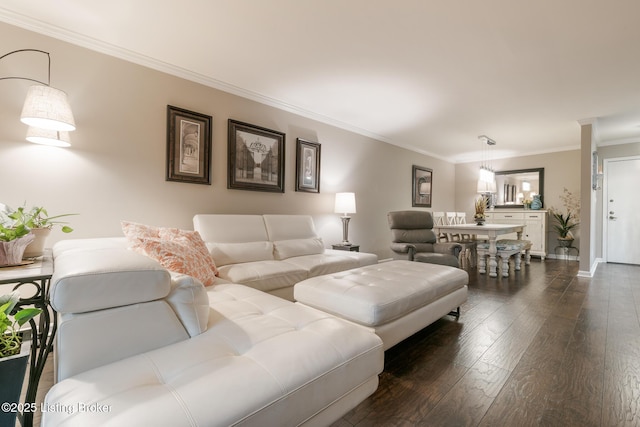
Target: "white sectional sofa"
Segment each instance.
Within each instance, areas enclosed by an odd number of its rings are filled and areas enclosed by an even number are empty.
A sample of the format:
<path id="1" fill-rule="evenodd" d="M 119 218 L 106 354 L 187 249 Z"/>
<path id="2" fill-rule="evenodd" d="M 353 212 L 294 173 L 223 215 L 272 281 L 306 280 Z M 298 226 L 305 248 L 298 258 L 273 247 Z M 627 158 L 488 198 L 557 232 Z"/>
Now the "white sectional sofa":
<path id="1" fill-rule="evenodd" d="M 124 238 L 71 240 L 60 242 L 54 247 L 54 271 L 50 291 L 51 305 L 59 312 L 59 325 L 55 348 L 56 382 L 45 398 L 42 426 L 222 426 L 239 425 L 262 426 L 329 425 L 376 390 L 384 356 L 382 340 L 367 329 L 317 310 L 279 298 L 249 287 L 220 280 L 208 288 L 189 276 L 169 272 L 152 259 L 127 249 Z M 296 280 L 319 266 L 303 254 L 296 265 L 281 253 L 297 245 L 280 245 L 290 236 L 274 234 L 271 243 L 287 261 L 271 259 L 261 261 L 286 263 L 286 267 L 308 272 L 290 276 Z M 195 220 L 201 230 L 211 230 L 203 216 Z M 221 265 L 230 276 L 235 273 L 234 264 Z M 330 253 L 323 253 L 320 258 L 339 263 Z M 259 269 L 259 261 L 244 260 Z M 285 286 L 273 285 L 275 291 Z"/>
<path id="2" fill-rule="evenodd" d="M 317 235 L 312 218 L 306 215 L 240 215 L 202 214 L 193 217 L 194 229 L 199 232 L 206 244 L 220 272 L 220 277 L 231 282 L 240 283 L 289 300 L 293 300 L 293 285 L 308 278 L 328 274 L 377 263 L 377 256 L 373 254 L 325 249 L 323 240 Z"/>

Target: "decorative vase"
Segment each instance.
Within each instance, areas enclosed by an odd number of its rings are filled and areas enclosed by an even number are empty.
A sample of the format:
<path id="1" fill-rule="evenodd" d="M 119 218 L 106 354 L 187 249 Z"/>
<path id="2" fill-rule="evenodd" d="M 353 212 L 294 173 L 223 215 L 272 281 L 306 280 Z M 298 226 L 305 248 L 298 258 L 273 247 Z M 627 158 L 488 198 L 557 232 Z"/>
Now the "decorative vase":
<path id="1" fill-rule="evenodd" d="M 534 195 L 533 198 L 531 205 L 531 209 L 534 210 L 538 210 L 542 208 L 542 202 L 540 198 L 540 195 Z"/>
<path id="2" fill-rule="evenodd" d="M 483 217 L 481 218 L 474 218 L 476 225 L 480 226 L 484 225 L 486 219 Z"/>
<path id="3" fill-rule="evenodd" d="M 568 238 L 558 237 L 557 239 L 559 247 L 567 248 L 572 247 L 574 239 L 572 238 Z"/>
<path id="4" fill-rule="evenodd" d="M 44 253 L 44 249 L 47 237 L 51 234 L 51 228 L 32 228 L 31 232 L 36 238 L 27 246 L 23 255 L 23 258 L 34 258 L 42 256 Z"/>
<path id="5" fill-rule="evenodd" d="M 0 242 L 0 265 L 17 265 L 21 263 L 25 249 L 35 238 L 34 234 L 30 233 L 19 238 L 7 242 L 5 241 Z"/>

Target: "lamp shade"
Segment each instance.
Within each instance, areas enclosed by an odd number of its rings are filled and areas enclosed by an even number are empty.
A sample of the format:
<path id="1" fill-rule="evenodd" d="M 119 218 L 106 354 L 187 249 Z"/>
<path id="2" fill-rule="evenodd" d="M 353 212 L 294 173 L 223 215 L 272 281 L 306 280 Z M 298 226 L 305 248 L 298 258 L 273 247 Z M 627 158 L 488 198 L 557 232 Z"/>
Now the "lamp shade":
<path id="1" fill-rule="evenodd" d="M 497 190 L 496 185 L 496 181 L 487 182 L 482 180 L 478 180 L 477 185 L 477 193 L 496 193 Z"/>
<path id="2" fill-rule="evenodd" d="M 335 204 L 334 213 L 343 213 L 346 215 L 349 213 L 356 213 L 355 193 L 351 192 L 347 192 L 343 193 L 336 193 Z"/>
<path id="3" fill-rule="evenodd" d="M 27 125 L 45 129 L 49 129 L 59 131 L 72 131 L 76 129 L 75 123 L 72 111 L 68 102 L 66 93 L 58 89 L 49 86 L 41 85 L 34 85 L 29 88 L 21 116 L 21 121 Z"/>
<path id="4" fill-rule="evenodd" d="M 65 131 L 58 131 L 47 129 L 38 128 L 30 126 L 28 129 L 26 139 L 30 142 L 45 145 L 60 147 L 70 147 L 70 140 L 69 133 Z"/>

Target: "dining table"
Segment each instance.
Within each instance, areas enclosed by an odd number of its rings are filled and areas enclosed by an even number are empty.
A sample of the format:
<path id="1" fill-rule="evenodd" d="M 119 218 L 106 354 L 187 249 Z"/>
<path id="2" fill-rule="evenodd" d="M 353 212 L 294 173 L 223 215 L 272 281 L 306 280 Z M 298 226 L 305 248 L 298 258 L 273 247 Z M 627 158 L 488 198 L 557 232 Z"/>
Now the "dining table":
<path id="1" fill-rule="evenodd" d="M 496 256 L 497 250 L 496 243 L 498 236 L 513 233 L 517 233 L 517 239 L 521 240 L 526 224 L 500 224 L 484 223 L 480 225 L 472 223 L 466 224 L 434 225 L 433 230 L 437 235 L 444 234 L 461 234 L 488 236 L 489 244 L 489 275 L 492 277 L 497 277 L 497 263 Z"/>

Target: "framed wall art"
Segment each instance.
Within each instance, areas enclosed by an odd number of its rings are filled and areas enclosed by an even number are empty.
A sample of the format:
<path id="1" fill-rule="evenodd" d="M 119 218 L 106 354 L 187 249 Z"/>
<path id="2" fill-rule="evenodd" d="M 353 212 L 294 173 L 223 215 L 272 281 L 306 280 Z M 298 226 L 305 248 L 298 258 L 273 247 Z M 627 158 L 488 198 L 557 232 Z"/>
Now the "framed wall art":
<path id="1" fill-rule="evenodd" d="M 284 170 L 285 134 L 280 132 L 229 119 L 228 124 L 228 188 L 235 189 L 284 193 Z"/>
<path id="2" fill-rule="evenodd" d="M 433 170 L 415 165 L 413 165 L 412 170 L 412 207 L 425 207 L 430 208 L 432 205 L 432 186 Z"/>
<path id="3" fill-rule="evenodd" d="M 319 143 L 307 141 L 298 137 L 296 147 L 296 182 L 295 191 L 318 193 L 320 192 L 320 153 L 321 147 Z"/>
<path id="4" fill-rule="evenodd" d="M 169 105 L 167 105 L 167 147 L 166 180 L 211 185 L 210 172 L 212 144 L 212 117 Z"/>

